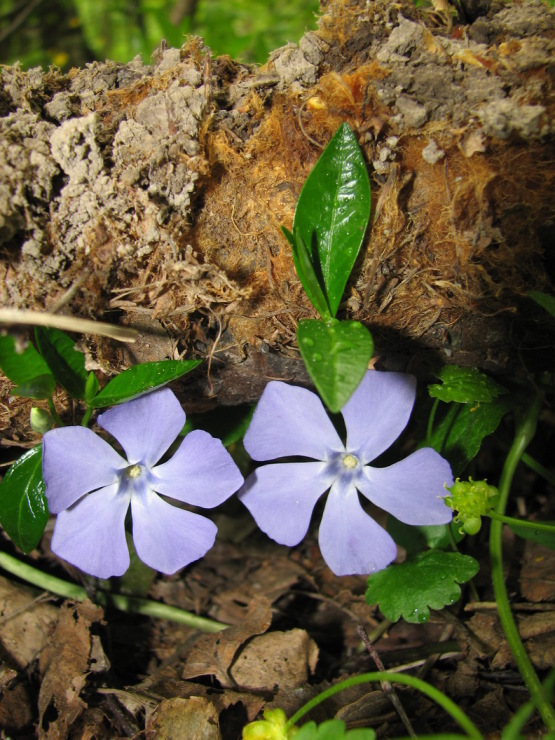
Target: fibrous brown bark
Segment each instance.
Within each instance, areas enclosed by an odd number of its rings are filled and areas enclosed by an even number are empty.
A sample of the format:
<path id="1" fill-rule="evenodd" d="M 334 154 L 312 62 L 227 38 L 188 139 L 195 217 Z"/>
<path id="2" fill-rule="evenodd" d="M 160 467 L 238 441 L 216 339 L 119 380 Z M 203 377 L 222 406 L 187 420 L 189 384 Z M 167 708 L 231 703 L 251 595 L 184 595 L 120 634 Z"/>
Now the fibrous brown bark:
<path id="1" fill-rule="evenodd" d="M 137 59 L 128 64 L 96 63 L 64 75 L 54 71 L 2 69 L 0 100 L 0 304 L 109 320 L 140 328 L 140 340 L 130 348 L 96 337 L 85 337 L 89 365 L 111 375 L 135 362 L 182 356 L 208 358 L 181 390 L 187 409 L 255 401 L 269 378 L 307 382 L 295 341 L 296 322 L 314 313 L 301 288 L 280 225 L 290 226 L 299 190 L 326 143 L 343 120 L 354 129 L 368 163 L 373 192 L 373 221 L 339 312 L 363 322 L 373 331 L 382 367 L 420 372 L 436 363 L 454 361 L 500 372 L 518 366 L 524 349 L 536 350 L 545 345 L 545 328 L 524 295 L 529 288 L 548 289 L 552 257 L 548 249 L 553 220 L 552 171 L 552 118 L 553 12 L 539 2 L 492 4 L 488 13 L 465 26 L 453 26 L 450 19 L 415 9 L 410 0 L 334 0 L 324 4 L 318 30 L 275 52 L 262 69 L 224 58 L 213 58 L 200 39 L 190 39 L 182 49 L 159 49 L 150 66 Z"/>

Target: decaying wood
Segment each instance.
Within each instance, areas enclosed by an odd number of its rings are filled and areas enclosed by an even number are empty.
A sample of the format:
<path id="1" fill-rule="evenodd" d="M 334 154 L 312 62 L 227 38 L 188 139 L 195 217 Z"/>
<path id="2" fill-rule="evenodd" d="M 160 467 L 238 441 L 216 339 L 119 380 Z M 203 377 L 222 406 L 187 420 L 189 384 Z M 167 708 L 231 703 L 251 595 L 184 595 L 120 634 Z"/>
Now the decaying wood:
<path id="1" fill-rule="evenodd" d="M 553 257 L 548 248 L 553 222 L 552 86 L 554 13 L 539 2 L 492 3 L 487 13 L 465 26 L 454 26 L 448 16 L 415 9 L 410 0 L 333 0 L 324 4 L 317 31 L 273 53 L 264 68 L 254 68 L 224 57 L 213 58 L 200 39 L 190 38 L 181 49 L 160 49 L 150 63 L 95 63 L 63 75 L 56 71 L 2 69 L 0 99 L 0 304 L 5 307 L 48 311 L 117 323 L 139 329 L 140 340 L 129 348 L 104 338 L 85 336 L 89 366 L 111 374 L 135 362 L 184 356 L 207 358 L 199 370 L 182 384 L 182 397 L 188 409 L 255 401 L 270 377 L 307 382 L 294 337 L 298 319 L 315 315 L 300 286 L 280 224 L 290 227 L 299 190 L 324 146 L 343 120 L 352 125 L 367 160 L 373 188 L 373 220 L 340 314 L 363 321 L 374 333 L 381 367 L 423 371 L 435 363 L 458 362 L 500 372 L 533 362 L 548 343 L 542 315 L 524 296 L 529 288 L 548 289 Z"/>

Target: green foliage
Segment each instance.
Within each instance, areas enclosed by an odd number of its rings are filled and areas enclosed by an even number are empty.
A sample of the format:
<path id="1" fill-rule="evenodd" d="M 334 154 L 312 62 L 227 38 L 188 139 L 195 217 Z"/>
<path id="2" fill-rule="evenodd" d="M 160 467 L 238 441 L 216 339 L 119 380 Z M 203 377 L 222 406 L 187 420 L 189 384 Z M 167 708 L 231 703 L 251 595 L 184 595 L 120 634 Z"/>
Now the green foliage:
<path id="1" fill-rule="evenodd" d="M 389 515 L 387 521 L 386 529 L 396 543 L 404 548 L 409 556 L 428 548 L 433 549 L 444 549 L 450 546 L 452 540 L 459 541 L 464 537 L 458 532 L 458 528 L 453 523 L 438 525 L 427 525 L 415 526 L 406 524 Z"/>
<path id="2" fill-rule="evenodd" d="M 55 389 L 56 381 L 47 364 L 32 344 L 28 344 L 24 351 L 18 353 L 13 336 L 0 336 L 0 369 L 11 381 L 17 384 L 16 388 L 12 391 L 14 395 L 24 396 L 36 399 L 49 398 Z"/>
<path id="3" fill-rule="evenodd" d="M 541 525 L 551 525 L 553 531 L 547 531 L 544 529 L 530 527 L 528 522 L 520 524 L 515 521 L 509 524 L 511 530 L 518 536 L 522 538 L 531 540 L 551 549 L 555 550 L 555 522 L 541 522 Z"/>
<path id="4" fill-rule="evenodd" d="M 532 290 L 527 292 L 527 295 L 535 301 L 539 305 L 547 311 L 551 316 L 555 318 L 555 296 L 540 291 Z"/>
<path id="5" fill-rule="evenodd" d="M 328 720 L 317 726 L 315 722 L 311 721 L 302 726 L 298 732 L 294 735 L 294 740 L 374 740 L 376 735 L 374 730 L 363 728 L 347 730 L 343 721 L 338 719 Z"/>
<path id="6" fill-rule="evenodd" d="M 367 329 L 360 322 L 335 320 L 343 293 L 361 247 L 370 215 L 370 186 L 365 162 L 353 132 L 347 124 L 342 124 L 329 142 L 303 186 L 296 208 L 292 232 L 282 229 L 290 244 L 297 273 L 310 300 L 324 321 L 304 320 L 299 322 L 297 330 L 299 349 L 309 373 L 321 397 L 332 412 L 340 411 L 361 381 L 373 352 L 373 340 Z"/>
<path id="7" fill-rule="evenodd" d="M 167 361 L 151 362 L 136 365 L 126 370 L 108 382 L 104 388 L 90 401 L 93 408 L 102 408 L 122 403 L 139 396 L 144 393 L 164 385 L 171 381 L 175 380 L 189 372 L 200 364 L 202 360 L 165 360 Z"/>
<path id="8" fill-rule="evenodd" d="M 490 402 L 507 391 L 504 388 L 486 375 L 474 368 L 466 368 L 450 365 L 442 368 L 437 377 L 443 382 L 427 386 L 430 396 L 445 402 L 467 403 Z"/>
<path id="9" fill-rule="evenodd" d="M 461 592 L 458 584 L 466 582 L 476 574 L 479 568 L 477 561 L 468 556 L 457 553 L 438 550 L 429 550 L 407 559 L 404 563 L 392 565 L 369 576 L 365 600 L 370 604 L 379 604 L 380 610 L 385 617 L 395 623 L 401 616 L 409 623 L 423 623 L 429 619 L 429 609 L 440 609 L 457 601 Z"/>
<path id="10" fill-rule="evenodd" d="M 45 487 L 42 478 L 42 445 L 38 445 L 21 456 L 9 469 L 0 484 L 0 524 L 13 541 L 25 554 L 34 549 L 40 540 L 47 522 L 49 514 L 45 494 Z"/>
<path id="11" fill-rule="evenodd" d="M 85 399 L 88 374 L 85 368 L 85 358 L 84 354 L 74 349 L 74 341 L 66 334 L 60 330 L 51 328 L 35 327 L 35 338 L 38 350 L 58 383 L 74 398 Z"/>
<path id="12" fill-rule="evenodd" d="M 302 188 L 296 208 L 293 224 L 293 233 L 301 238 L 310 255 L 310 261 L 317 275 L 321 276 L 322 285 L 331 314 L 335 317 L 347 282 L 361 247 L 370 215 L 370 186 L 365 162 L 357 141 L 349 125 L 342 123 L 324 150 Z M 299 272 L 299 262 L 297 257 L 294 264 Z M 307 286 L 303 284 L 310 298 Z M 302 269 L 299 275 L 302 281 Z"/>
<path id="13" fill-rule="evenodd" d="M 361 381 L 373 352 L 373 340 L 367 329 L 360 322 L 350 321 L 335 321 L 328 323 L 311 319 L 299 321 L 297 335 L 301 355 L 321 397 L 332 412 L 338 412 L 349 399 L 353 391 Z"/>

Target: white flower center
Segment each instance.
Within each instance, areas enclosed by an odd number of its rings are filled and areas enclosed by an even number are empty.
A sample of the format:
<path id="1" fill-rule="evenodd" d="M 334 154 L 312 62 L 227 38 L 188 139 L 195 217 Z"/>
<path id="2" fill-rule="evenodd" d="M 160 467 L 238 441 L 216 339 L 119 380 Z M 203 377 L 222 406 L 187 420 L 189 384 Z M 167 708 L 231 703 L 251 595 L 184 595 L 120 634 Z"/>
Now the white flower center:
<path id="1" fill-rule="evenodd" d="M 347 454 L 343 457 L 342 461 L 345 468 L 349 469 L 353 469 L 357 467 L 359 462 L 357 458 L 353 455 L 351 454 Z"/>
<path id="2" fill-rule="evenodd" d="M 125 473 L 128 478 L 135 479 L 140 477 L 142 473 L 142 467 L 138 464 L 130 466 L 125 470 Z"/>

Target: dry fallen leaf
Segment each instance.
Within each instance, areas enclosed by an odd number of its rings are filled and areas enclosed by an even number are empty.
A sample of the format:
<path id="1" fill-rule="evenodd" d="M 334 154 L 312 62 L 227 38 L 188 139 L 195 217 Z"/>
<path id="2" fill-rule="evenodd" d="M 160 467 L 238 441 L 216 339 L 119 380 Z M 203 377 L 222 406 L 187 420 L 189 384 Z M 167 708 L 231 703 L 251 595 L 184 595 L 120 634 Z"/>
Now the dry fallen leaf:
<path id="1" fill-rule="evenodd" d="M 162 701 L 146 722 L 145 735 L 147 740 L 221 740 L 219 728 L 218 712 L 210 701 L 204 698 L 195 696 L 188 698 L 175 698 Z"/>

